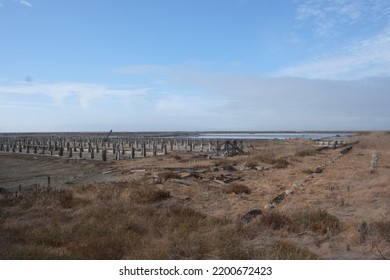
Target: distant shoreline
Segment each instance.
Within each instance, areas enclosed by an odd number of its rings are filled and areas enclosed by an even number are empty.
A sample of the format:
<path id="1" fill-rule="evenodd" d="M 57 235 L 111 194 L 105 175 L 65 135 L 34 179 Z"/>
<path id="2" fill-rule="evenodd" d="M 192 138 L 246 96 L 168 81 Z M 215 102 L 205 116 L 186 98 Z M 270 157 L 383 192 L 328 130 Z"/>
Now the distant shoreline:
<path id="1" fill-rule="evenodd" d="M 321 139 L 339 137 L 348 137 L 354 134 L 365 133 L 362 131 L 283 131 L 171 131 L 173 132 L 165 131 L 158 131 L 152 132 L 113 132 L 110 134 L 110 138 L 161 138 L 186 138 L 209 139 L 291 139 Z M 109 132 L 16 132 L 12 133 L 0 133 L 0 137 L 76 137 L 99 138 L 106 137 Z"/>

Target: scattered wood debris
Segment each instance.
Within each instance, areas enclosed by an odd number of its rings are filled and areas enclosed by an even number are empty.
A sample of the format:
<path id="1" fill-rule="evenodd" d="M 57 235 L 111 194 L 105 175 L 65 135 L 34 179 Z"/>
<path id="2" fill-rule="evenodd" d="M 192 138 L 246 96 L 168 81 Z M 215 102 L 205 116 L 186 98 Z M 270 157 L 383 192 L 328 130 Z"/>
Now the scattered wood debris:
<path id="1" fill-rule="evenodd" d="M 240 218 L 241 221 L 249 223 L 247 222 L 249 222 L 253 219 L 257 217 L 258 216 L 262 215 L 262 211 L 258 209 L 254 209 L 256 210 L 252 210 L 247 213 Z"/>

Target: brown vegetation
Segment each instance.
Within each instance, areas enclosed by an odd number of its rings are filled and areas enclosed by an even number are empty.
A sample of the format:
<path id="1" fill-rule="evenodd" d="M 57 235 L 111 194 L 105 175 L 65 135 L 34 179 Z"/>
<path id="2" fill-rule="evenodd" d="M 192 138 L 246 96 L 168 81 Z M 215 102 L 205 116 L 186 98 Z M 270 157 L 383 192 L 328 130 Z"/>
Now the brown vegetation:
<path id="1" fill-rule="evenodd" d="M 296 140 L 263 142 L 251 140 L 248 154 L 225 158 L 198 156 L 183 149 L 164 156 L 102 162 L 89 160 L 73 160 L 50 157 L 0 153 L 0 259 L 390 259 L 389 191 L 390 145 L 388 132 L 362 134 L 351 140 L 354 149 L 342 156 L 340 148 L 318 151 L 314 142 Z M 379 155 L 375 174 L 370 174 L 370 161 L 374 153 Z M 51 188 L 47 188 L 47 174 L 52 175 Z M 278 203 L 269 202 L 280 196 Z"/>
<path id="2" fill-rule="evenodd" d="M 251 192 L 250 188 L 242 184 L 238 183 L 231 183 L 227 185 L 223 190 L 224 193 L 228 193 L 228 194 L 232 193 L 237 194 L 241 194 L 245 193 L 246 194 L 250 194 Z"/>

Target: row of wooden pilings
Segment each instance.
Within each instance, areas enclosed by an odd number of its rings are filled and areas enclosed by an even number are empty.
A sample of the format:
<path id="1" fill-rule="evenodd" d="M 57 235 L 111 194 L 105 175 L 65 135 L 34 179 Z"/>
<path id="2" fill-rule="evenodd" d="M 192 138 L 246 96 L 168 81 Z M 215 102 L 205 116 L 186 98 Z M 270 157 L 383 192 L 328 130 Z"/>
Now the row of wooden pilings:
<path id="1" fill-rule="evenodd" d="M 0 139 L 0 152 L 6 152 L 51 155 L 83 158 L 85 151 L 90 159 L 95 159 L 96 155 L 101 153 L 101 159 L 105 161 L 110 158 L 118 160 L 128 158 L 133 159 L 137 157 L 145 157 L 149 154 L 155 156 L 168 154 L 168 151 L 177 150 L 185 150 L 191 152 L 202 152 L 209 153 L 214 152 L 219 149 L 223 140 L 217 139 L 177 138 L 114 138 L 107 141 L 97 138 L 86 138 L 72 139 L 52 137 L 4 137 Z M 239 145 L 243 147 L 242 141 L 238 141 Z"/>

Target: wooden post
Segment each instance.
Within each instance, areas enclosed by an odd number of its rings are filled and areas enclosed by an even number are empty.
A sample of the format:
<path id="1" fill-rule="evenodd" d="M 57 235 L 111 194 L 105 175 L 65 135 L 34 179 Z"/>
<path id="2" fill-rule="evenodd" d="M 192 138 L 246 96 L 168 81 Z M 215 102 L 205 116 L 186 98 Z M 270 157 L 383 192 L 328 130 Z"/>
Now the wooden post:
<path id="1" fill-rule="evenodd" d="M 173 149 L 173 145 L 171 140 L 169 140 L 169 145 L 171 152 Z"/>
<path id="2" fill-rule="evenodd" d="M 82 147 L 80 147 L 79 154 L 79 158 L 83 158 L 82 157 L 83 150 Z"/>
<path id="3" fill-rule="evenodd" d="M 130 158 L 133 159 L 135 158 L 135 149 L 133 146 L 131 149 L 131 153 Z"/>
<path id="4" fill-rule="evenodd" d="M 107 155 L 106 148 L 104 145 L 102 152 L 102 160 L 105 161 L 107 160 Z"/>
<path id="5" fill-rule="evenodd" d="M 157 154 L 157 147 L 154 143 L 153 145 L 153 156 L 156 156 Z"/>
<path id="6" fill-rule="evenodd" d="M 91 148 L 90 157 L 92 159 L 94 159 L 94 150 L 95 149 Z"/>
<path id="7" fill-rule="evenodd" d="M 230 141 L 226 141 L 225 144 L 226 156 L 230 156 Z"/>
<path id="8" fill-rule="evenodd" d="M 69 152 L 68 156 L 71 158 L 72 156 L 72 149 L 70 149 Z M 51 151 L 52 153 L 52 150 Z"/>
<path id="9" fill-rule="evenodd" d="M 48 181 L 48 189 L 50 189 L 51 185 L 51 180 L 50 176 L 47 177 Z"/>
<path id="10" fill-rule="evenodd" d="M 119 147 L 119 143 L 118 146 L 116 150 L 116 160 L 120 160 L 121 159 L 121 155 Z"/>
<path id="11" fill-rule="evenodd" d="M 167 155 L 167 146 L 168 145 L 164 144 L 163 149 L 163 154 L 166 155 Z"/>
<path id="12" fill-rule="evenodd" d="M 59 156 L 63 156 L 64 148 L 61 146 L 59 150 Z"/>
<path id="13" fill-rule="evenodd" d="M 146 157 L 146 144 L 144 141 L 142 144 L 141 155 L 142 157 Z"/>

